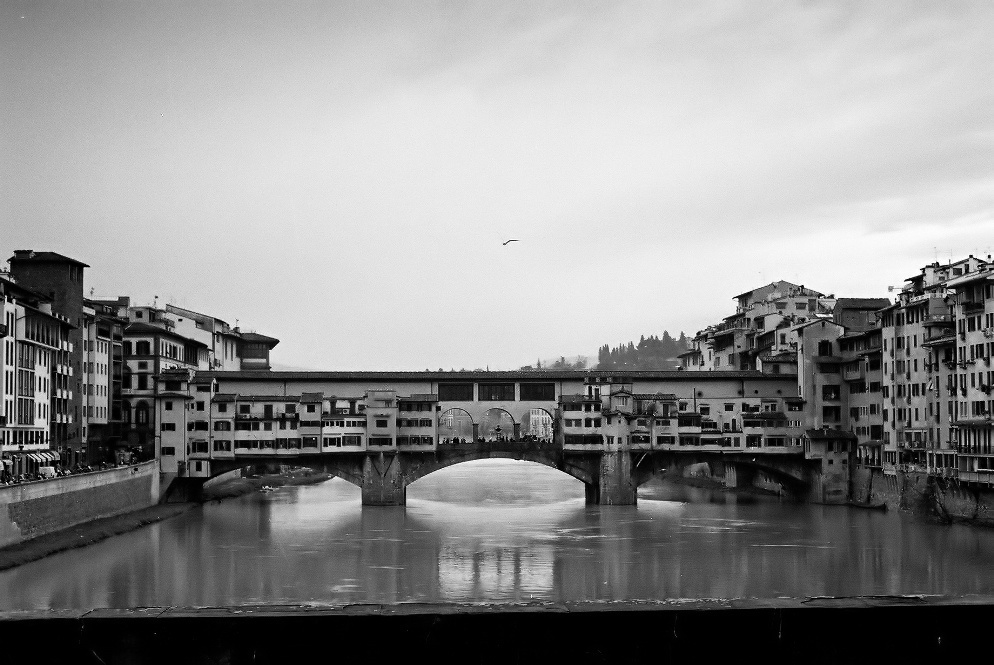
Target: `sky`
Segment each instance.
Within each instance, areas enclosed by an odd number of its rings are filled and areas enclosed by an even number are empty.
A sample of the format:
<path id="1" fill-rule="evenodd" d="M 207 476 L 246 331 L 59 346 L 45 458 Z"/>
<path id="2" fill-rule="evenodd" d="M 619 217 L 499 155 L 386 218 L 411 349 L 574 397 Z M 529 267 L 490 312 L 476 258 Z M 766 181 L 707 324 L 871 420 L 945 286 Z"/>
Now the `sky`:
<path id="1" fill-rule="evenodd" d="M 667 331 L 692 333 L 734 312 L 734 295 L 782 278 L 838 297 L 882 297 L 928 263 L 994 252 L 994 2 L 882 2 L 462 2 L 0 1 L 0 254 L 22 249 L 55 251 L 88 263 L 86 291 L 98 296 L 129 295 L 137 303 L 172 302 L 281 339 L 271 358 L 279 365 L 327 370 L 511 368 L 562 355 L 596 355 L 597 348 Z"/>

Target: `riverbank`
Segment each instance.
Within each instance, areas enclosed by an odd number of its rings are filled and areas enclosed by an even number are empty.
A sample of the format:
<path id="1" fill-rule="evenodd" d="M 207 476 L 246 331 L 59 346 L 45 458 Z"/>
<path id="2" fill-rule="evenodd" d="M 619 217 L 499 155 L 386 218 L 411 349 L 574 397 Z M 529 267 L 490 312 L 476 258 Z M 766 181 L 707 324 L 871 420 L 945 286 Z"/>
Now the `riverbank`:
<path id="1" fill-rule="evenodd" d="M 195 507 L 195 503 L 153 505 L 141 510 L 83 523 L 73 527 L 34 538 L 0 550 L 0 570 L 4 570 L 46 557 L 52 554 L 92 544 L 113 536 L 128 532 L 181 514 Z"/>
<path id="2" fill-rule="evenodd" d="M 264 487 L 274 487 L 317 484 L 328 480 L 333 477 L 331 474 L 318 472 L 308 469 L 295 469 L 287 473 L 263 474 L 229 480 L 203 489 L 203 501 L 213 501 L 239 497 L 260 490 Z"/>

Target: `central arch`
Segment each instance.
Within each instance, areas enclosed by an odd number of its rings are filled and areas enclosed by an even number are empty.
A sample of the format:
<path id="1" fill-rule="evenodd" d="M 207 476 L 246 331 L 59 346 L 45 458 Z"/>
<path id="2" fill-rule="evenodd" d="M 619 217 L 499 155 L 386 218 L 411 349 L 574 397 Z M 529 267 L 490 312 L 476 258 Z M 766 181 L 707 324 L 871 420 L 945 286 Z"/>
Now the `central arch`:
<path id="1" fill-rule="evenodd" d="M 399 471 L 406 483 L 410 484 L 437 471 L 462 463 L 488 459 L 504 459 L 534 462 L 560 471 L 587 484 L 595 483 L 599 474 L 600 456 L 564 456 L 551 445 L 538 441 L 486 441 L 441 449 L 434 456 L 407 456 L 402 458 L 402 465 Z"/>
<path id="2" fill-rule="evenodd" d="M 516 428 L 515 427 L 516 422 L 511 414 L 503 408 L 495 407 L 487 410 L 483 415 L 480 426 L 479 436 L 488 441 L 492 441 L 505 438 L 514 438 Z"/>

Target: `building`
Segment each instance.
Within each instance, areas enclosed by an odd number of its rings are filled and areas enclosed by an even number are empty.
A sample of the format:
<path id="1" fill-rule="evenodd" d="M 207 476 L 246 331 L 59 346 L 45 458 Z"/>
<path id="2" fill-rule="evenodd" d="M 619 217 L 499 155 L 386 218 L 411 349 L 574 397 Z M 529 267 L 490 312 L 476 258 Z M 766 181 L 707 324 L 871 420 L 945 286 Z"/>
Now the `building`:
<path id="1" fill-rule="evenodd" d="M 49 466 L 60 461 L 60 452 L 56 436 L 62 436 L 74 425 L 72 407 L 75 398 L 72 387 L 73 372 L 69 363 L 72 350 L 70 336 L 74 328 L 65 317 L 55 312 L 51 300 L 18 284 L 7 274 L 0 277 L 0 371 L 2 375 L 0 386 L 0 403 L 3 407 L 0 417 L 0 471 L 5 476 L 36 472 L 39 466 Z"/>
<path id="2" fill-rule="evenodd" d="M 932 454 L 939 456 L 933 464 L 947 464 L 951 450 L 955 447 L 956 477 L 961 481 L 991 484 L 994 480 L 994 448 L 992 442 L 994 406 L 991 395 L 994 384 L 994 369 L 990 358 L 994 355 L 994 264 L 971 257 L 952 266 L 961 268 L 961 274 L 951 273 L 945 283 L 948 301 L 951 306 L 955 329 L 951 352 L 948 343 L 933 345 L 932 349 L 943 351 L 944 366 L 947 370 L 945 389 L 945 415 L 951 426 L 951 445 L 937 446 Z M 946 359 L 951 356 L 955 361 L 955 367 Z M 935 406 L 941 411 L 941 403 Z"/>
<path id="3" fill-rule="evenodd" d="M 945 265 L 934 263 L 922 268 L 921 273 L 907 279 L 895 303 L 880 312 L 882 336 L 882 386 L 884 427 L 883 469 L 890 474 L 899 469 L 952 468 L 959 432 L 956 423 L 969 408 L 956 395 L 966 396 L 968 373 L 955 373 L 975 349 L 961 343 L 966 339 L 970 312 L 952 309 L 951 300 L 963 301 L 953 284 L 968 285 L 988 269 L 989 264 L 971 256 L 966 259 Z M 957 342 L 953 329 L 962 329 Z"/>
<path id="4" fill-rule="evenodd" d="M 68 362 L 65 366 L 71 370 L 71 374 L 64 374 L 66 384 L 61 393 L 71 397 L 59 397 L 60 418 L 51 423 L 52 446 L 77 460 L 84 457 L 82 430 L 83 418 L 82 366 L 83 358 L 83 283 L 86 264 L 54 252 L 26 250 L 16 250 L 13 257 L 9 259 L 11 277 L 21 286 L 39 294 L 50 302 L 52 312 L 65 318 L 71 325 L 68 338 Z"/>
<path id="5" fill-rule="evenodd" d="M 104 461 L 126 455 L 126 439 L 122 436 L 123 414 L 123 377 L 124 373 L 123 332 L 127 321 L 117 316 L 116 308 L 107 304 L 84 299 L 84 324 L 82 369 L 83 379 L 82 389 L 84 398 L 82 435 L 83 446 L 88 462 Z"/>
<path id="6" fill-rule="evenodd" d="M 698 332 L 691 341 L 691 350 L 680 356 L 681 366 L 686 370 L 704 371 L 725 370 L 755 370 L 761 368 L 764 354 L 769 368 L 776 367 L 776 371 L 784 371 L 783 362 L 790 366 L 789 357 L 780 355 L 796 350 L 788 328 L 811 318 L 830 316 L 835 299 L 799 285 L 784 281 L 778 281 L 738 295 L 735 313 L 725 318 L 719 323 Z"/>

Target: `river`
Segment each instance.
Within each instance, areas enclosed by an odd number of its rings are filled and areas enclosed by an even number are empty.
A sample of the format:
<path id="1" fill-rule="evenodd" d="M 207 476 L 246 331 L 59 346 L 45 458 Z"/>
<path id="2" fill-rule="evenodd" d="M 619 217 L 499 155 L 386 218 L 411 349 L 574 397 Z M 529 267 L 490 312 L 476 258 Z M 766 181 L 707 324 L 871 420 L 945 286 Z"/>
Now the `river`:
<path id="1" fill-rule="evenodd" d="M 523 462 L 492 460 L 458 465 L 431 475 L 409 487 L 407 508 L 362 508 L 359 489 L 337 478 L 319 485 L 288 487 L 207 505 L 161 523 L 0 573 L 0 610 L 119 608 L 123 607 L 430 602 L 501 602 L 697 598 L 760 598 L 825 595 L 994 593 L 994 530 L 936 524 L 908 515 L 845 507 L 796 504 L 773 497 L 746 495 L 654 482 L 640 488 L 638 506 L 608 507 L 584 505 L 583 484 L 552 469 Z"/>

